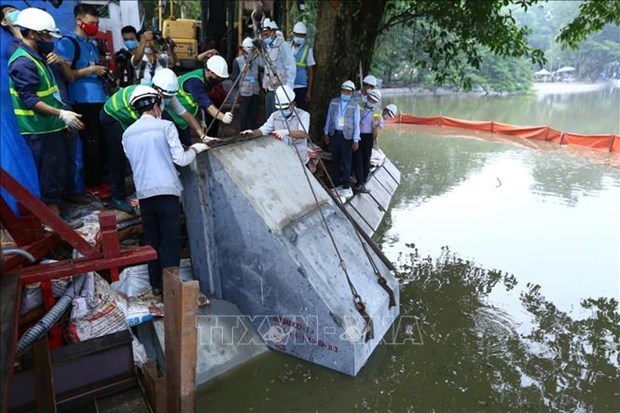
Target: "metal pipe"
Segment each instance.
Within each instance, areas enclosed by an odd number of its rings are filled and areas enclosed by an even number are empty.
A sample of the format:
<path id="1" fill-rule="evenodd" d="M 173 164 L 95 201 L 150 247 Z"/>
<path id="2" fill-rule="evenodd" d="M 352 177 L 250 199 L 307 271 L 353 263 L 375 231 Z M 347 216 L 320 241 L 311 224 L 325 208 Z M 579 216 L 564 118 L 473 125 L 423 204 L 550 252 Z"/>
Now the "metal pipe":
<path id="1" fill-rule="evenodd" d="M 2 249 L 2 254 L 5 255 L 19 255 L 29 260 L 31 262 L 29 263 L 34 263 L 36 260 L 34 256 L 28 252 L 22 249 L 16 248 L 10 248 L 6 249 Z"/>

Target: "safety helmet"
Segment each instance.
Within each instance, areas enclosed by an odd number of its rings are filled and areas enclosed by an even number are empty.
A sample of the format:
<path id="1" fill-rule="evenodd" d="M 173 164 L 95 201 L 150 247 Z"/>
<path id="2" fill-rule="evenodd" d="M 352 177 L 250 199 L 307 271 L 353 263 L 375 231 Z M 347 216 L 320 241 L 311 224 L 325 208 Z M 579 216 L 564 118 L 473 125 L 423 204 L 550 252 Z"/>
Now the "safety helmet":
<path id="1" fill-rule="evenodd" d="M 377 80 L 375 76 L 371 75 L 368 75 L 363 78 L 362 82 L 370 85 L 374 87 L 378 86 L 377 85 Z"/>
<path id="2" fill-rule="evenodd" d="M 279 27 L 278 26 L 276 22 L 272 20 L 270 22 L 270 28 L 273 30 L 278 30 Z"/>
<path id="3" fill-rule="evenodd" d="M 278 87 L 275 92 L 275 108 L 280 109 L 287 108 L 295 99 L 295 93 L 291 87 L 287 85 L 283 85 Z"/>
<path id="4" fill-rule="evenodd" d="M 388 104 L 385 108 L 386 111 L 387 109 L 389 117 L 394 117 L 398 113 L 398 109 L 396 105 L 392 104 Z"/>
<path id="5" fill-rule="evenodd" d="M 156 104 L 160 102 L 160 96 L 158 92 L 153 88 L 149 86 L 143 85 L 138 85 L 130 95 L 130 106 L 136 110 L 148 110 Z"/>
<path id="6" fill-rule="evenodd" d="M 355 90 L 355 84 L 350 80 L 346 80 L 348 81 L 343 82 L 340 88 L 341 89 L 353 91 Z"/>
<path id="7" fill-rule="evenodd" d="M 227 61 L 220 55 L 215 55 L 207 60 L 206 64 L 206 68 L 217 75 L 219 77 L 224 79 L 229 77 Z"/>
<path id="8" fill-rule="evenodd" d="M 261 32 L 268 30 L 273 30 L 272 26 L 272 22 L 270 18 L 265 18 L 262 23 Z M 276 27 L 277 29 L 277 26 Z"/>
<path id="9" fill-rule="evenodd" d="M 179 88 L 177 75 L 170 69 L 165 68 L 156 72 L 152 80 L 152 85 L 154 89 L 155 89 L 167 97 L 171 97 L 177 94 Z"/>
<path id="10" fill-rule="evenodd" d="M 14 25 L 26 29 L 32 30 L 36 32 L 45 33 L 57 38 L 61 38 L 60 30 L 57 27 L 54 18 L 47 12 L 38 8 L 30 7 L 32 8 L 27 8 L 21 11 Z"/>
<path id="11" fill-rule="evenodd" d="M 242 47 L 245 48 L 253 48 L 253 42 L 252 38 L 248 37 L 247 37 L 243 40 L 242 45 Z"/>
<path id="12" fill-rule="evenodd" d="M 293 32 L 293 33 L 298 34 L 307 34 L 307 29 L 306 25 L 302 22 L 298 22 L 294 25 Z"/>
<path id="13" fill-rule="evenodd" d="M 376 101 L 379 102 L 381 99 L 381 93 L 379 89 L 373 89 L 369 91 L 368 90 L 367 97 L 372 98 Z"/>

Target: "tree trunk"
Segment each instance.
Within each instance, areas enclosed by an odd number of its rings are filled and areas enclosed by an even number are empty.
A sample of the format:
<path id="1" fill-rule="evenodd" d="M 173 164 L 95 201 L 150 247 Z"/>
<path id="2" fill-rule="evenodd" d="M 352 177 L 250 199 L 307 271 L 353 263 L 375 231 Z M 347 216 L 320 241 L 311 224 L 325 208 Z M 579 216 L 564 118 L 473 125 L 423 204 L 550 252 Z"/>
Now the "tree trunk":
<path id="1" fill-rule="evenodd" d="M 363 74 L 368 74 L 376 40 L 385 10 L 385 0 L 327 0 L 318 2 L 316 33 L 314 49 L 314 53 L 317 66 L 315 67 L 311 106 L 311 136 L 316 143 L 323 134 L 323 128 L 330 99 L 339 95 L 340 85 L 347 79 L 352 80 L 360 88 L 359 67 L 361 61 Z"/>

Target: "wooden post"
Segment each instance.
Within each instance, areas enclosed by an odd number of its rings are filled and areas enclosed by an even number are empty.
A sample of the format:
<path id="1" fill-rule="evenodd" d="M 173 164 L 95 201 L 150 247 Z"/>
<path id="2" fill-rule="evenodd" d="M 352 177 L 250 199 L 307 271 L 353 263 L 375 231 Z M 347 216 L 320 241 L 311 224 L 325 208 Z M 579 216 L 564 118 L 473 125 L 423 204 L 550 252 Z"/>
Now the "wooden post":
<path id="1" fill-rule="evenodd" d="M 56 413 L 56 402 L 53 379 L 50 354 L 49 352 L 47 336 L 45 336 L 33 344 L 34 359 L 34 371 L 36 402 L 36 412 Z"/>
<path id="2" fill-rule="evenodd" d="M 143 367 L 144 372 L 145 388 L 151 407 L 155 413 L 166 413 L 167 409 L 166 394 L 166 378 L 158 375 L 157 365 L 155 361 L 146 362 Z"/>
<path id="3" fill-rule="evenodd" d="M 196 367 L 197 363 L 197 319 L 199 282 L 195 280 L 184 282 L 179 279 L 179 267 L 165 268 L 163 272 L 165 313 L 164 322 L 165 340 L 166 400 L 167 412 L 191 413 L 195 412 Z"/>

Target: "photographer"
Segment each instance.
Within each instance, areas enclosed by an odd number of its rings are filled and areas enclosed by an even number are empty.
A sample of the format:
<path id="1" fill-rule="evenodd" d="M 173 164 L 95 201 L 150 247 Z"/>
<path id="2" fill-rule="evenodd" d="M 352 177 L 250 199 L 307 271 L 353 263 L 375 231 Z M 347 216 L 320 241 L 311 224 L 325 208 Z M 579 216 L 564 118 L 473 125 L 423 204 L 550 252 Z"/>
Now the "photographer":
<path id="1" fill-rule="evenodd" d="M 133 66 L 131 63 L 132 56 L 133 57 L 129 51 L 125 49 L 122 49 L 114 54 L 114 77 L 117 81 L 118 88 L 123 88 L 128 86 L 134 84 L 135 74 Z"/>
<path id="2" fill-rule="evenodd" d="M 154 75 L 161 69 L 174 67 L 177 59 L 174 51 L 175 43 L 170 39 L 164 39 L 159 31 L 154 31 L 152 34 L 153 39 L 145 42 L 144 55 L 141 62 L 136 67 L 136 75 L 137 81 L 141 84 L 150 84 Z"/>
<path id="3" fill-rule="evenodd" d="M 99 30 L 99 18 L 97 10 L 92 6 L 84 4 L 77 4 L 74 9 L 76 25 L 74 30 L 58 42 L 56 48 L 57 54 L 70 65 L 72 76 L 67 77 L 69 102 L 75 112 L 81 114 L 85 128 L 80 131 L 83 159 L 85 184 L 89 193 L 103 198 L 108 195 L 103 183 L 104 173 L 104 166 L 106 162 L 106 148 L 101 137 L 101 129 L 99 121 L 99 114 L 107 97 L 105 92 L 104 81 L 109 75 L 108 69 L 100 63 L 99 51 L 90 39 L 96 36 Z"/>

